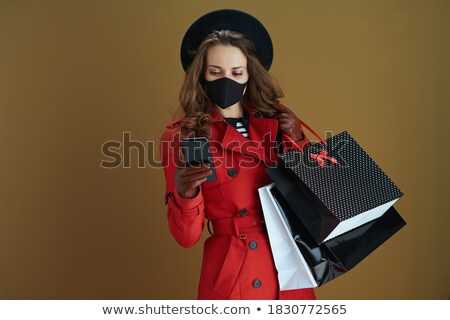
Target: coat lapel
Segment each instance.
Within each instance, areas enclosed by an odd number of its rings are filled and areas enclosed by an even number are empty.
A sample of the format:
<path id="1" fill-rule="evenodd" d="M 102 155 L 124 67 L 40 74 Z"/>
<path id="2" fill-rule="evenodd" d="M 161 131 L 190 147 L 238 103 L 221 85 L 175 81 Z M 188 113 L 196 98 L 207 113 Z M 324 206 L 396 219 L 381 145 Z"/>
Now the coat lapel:
<path id="1" fill-rule="evenodd" d="M 273 164 L 276 160 L 276 152 L 275 145 L 278 127 L 278 122 L 276 119 L 264 118 L 257 118 L 251 109 L 247 109 L 249 116 L 248 126 L 247 130 L 249 134 L 249 138 L 247 139 L 230 124 L 217 112 L 213 112 L 212 129 L 212 138 L 219 142 L 223 149 L 227 149 L 251 157 L 258 159 L 269 165 Z"/>

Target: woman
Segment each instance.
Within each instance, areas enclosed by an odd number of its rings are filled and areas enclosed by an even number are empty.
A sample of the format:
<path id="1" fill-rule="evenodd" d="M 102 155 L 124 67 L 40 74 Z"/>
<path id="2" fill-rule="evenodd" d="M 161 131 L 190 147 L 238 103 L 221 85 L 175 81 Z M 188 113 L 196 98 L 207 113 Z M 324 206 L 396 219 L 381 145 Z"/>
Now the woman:
<path id="1" fill-rule="evenodd" d="M 180 95 L 180 103 L 185 115 L 167 125 L 161 141 L 161 155 L 165 172 L 169 228 L 176 241 L 183 247 L 191 247 L 199 240 L 207 218 L 212 224 L 211 236 L 204 243 L 204 253 L 198 295 L 198 299 L 315 299 L 313 289 L 280 291 L 258 194 L 258 188 L 272 182 L 264 170 L 277 161 L 277 141 L 283 133 L 288 135 L 302 147 L 309 143 L 294 112 L 278 103 L 283 93 L 267 73 L 272 61 L 272 44 L 267 32 L 260 22 L 248 14 L 234 10 L 219 10 L 207 14 L 196 21 L 186 33 L 182 47 L 182 62 L 186 72 L 185 79 Z M 208 164 L 197 166 L 186 166 L 180 147 L 180 140 L 188 135 L 207 137 L 210 141 L 216 176 L 215 182 L 206 182 L 207 177 L 213 172 Z"/>

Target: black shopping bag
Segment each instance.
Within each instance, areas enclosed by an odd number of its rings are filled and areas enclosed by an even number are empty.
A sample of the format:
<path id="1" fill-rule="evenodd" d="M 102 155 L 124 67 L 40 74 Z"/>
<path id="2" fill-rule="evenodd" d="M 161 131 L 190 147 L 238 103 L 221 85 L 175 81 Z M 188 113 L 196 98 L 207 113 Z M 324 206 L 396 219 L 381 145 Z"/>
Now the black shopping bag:
<path id="1" fill-rule="evenodd" d="M 382 216 L 403 194 L 393 182 L 351 136 L 348 132 L 344 132 L 300 150 L 285 152 L 278 155 L 281 159 L 276 168 L 267 168 L 268 173 L 284 198 L 310 233 L 313 240 L 318 244 L 336 237 Z M 287 179 L 293 183 L 286 184 Z"/>
<path id="2" fill-rule="evenodd" d="M 278 274 L 280 290 L 288 290 L 320 286 L 345 273 L 351 269 L 392 236 L 406 224 L 392 205 L 382 216 L 332 239 L 319 244 L 312 238 L 308 230 L 274 184 L 259 188 L 260 196 L 274 259 Z M 283 168 L 275 168 L 273 174 L 281 173 Z M 282 184 L 294 184 L 293 179 L 288 179 Z"/>

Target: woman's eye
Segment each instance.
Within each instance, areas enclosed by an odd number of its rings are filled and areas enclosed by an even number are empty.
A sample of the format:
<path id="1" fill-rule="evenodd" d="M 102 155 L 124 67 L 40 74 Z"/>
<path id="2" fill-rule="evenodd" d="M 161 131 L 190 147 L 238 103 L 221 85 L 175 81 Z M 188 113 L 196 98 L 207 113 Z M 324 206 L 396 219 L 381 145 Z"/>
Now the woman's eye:
<path id="1" fill-rule="evenodd" d="M 222 74 L 222 72 L 218 70 L 211 70 L 210 69 L 209 74 L 213 76 L 218 76 Z M 241 72 L 234 72 L 231 74 L 235 77 L 239 77 L 243 75 L 243 73 Z"/>

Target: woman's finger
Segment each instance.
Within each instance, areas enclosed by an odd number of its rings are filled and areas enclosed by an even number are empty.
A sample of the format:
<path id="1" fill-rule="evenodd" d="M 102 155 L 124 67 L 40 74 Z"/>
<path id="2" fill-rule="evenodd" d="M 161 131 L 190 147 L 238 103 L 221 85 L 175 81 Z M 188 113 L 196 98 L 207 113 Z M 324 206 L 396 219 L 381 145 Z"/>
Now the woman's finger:
<path id="1" fill-rule="evenodd" d="M 202 171 L 194 172 L 190 174 L 184 175 L 182 177 L 183 181 L 193 181 L 201 179 L 204 177 L 209 176 L 212 172 L 212 170 L 210 169 L 206 169 L 208 170 Z"/>
<path id="2" fill-rule="evenodd" d="M 192 165 L 188 165 L 185 169 L 182 175 L 182 176 L 186 176 L 197 172 L 208 171 L 209 167 L 210 169 L 210 164 L 208 163 L 198 163 L 200 164 Z"/>
<path id="3" fill-rule="evenodd" d="M 276 115 L 275 114 L 274 118 L 279 119 L 285 118 L 289 118 L 291 116 L 287 113 L 280 113 Z"/>
<path id="4" fill-rule="evenodd" d="M 176 159 L 175 160 L 177 167 L 182 168 L 186 167 L 186 163 L 184 154 L 181 147 L 180 149 L 179 147 L 178 151 L 178 155 Z"/>

